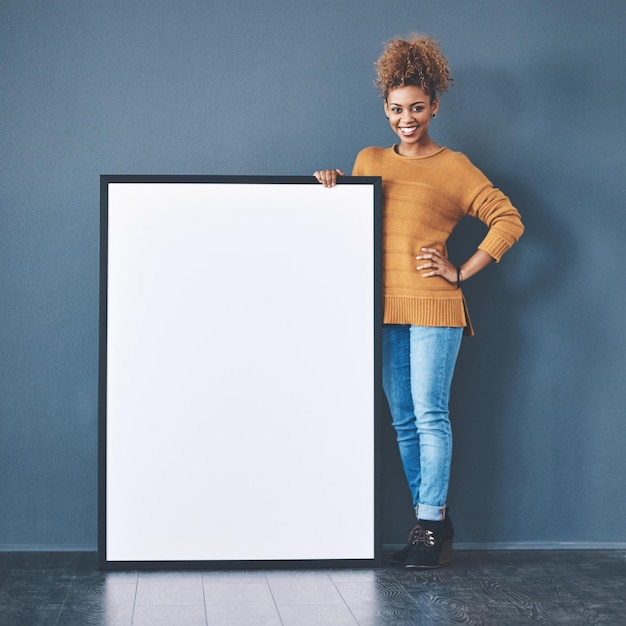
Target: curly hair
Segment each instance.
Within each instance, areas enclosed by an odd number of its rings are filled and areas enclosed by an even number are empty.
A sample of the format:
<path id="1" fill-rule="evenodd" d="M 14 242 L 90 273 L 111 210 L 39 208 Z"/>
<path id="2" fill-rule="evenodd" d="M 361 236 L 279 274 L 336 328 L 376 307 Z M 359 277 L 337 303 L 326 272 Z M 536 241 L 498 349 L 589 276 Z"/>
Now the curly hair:
<path id="1" fill-rule="evenodd" d="M 407 39 L 396 38 L 388 41 L 384 51 L 375 64 L 377 79 L 373 82 L 382 97 L 386 98 L 389 91 L 396 88 L 406 86 L 417 86 L 422 88 L 432 99 L 448 90 L 449 85 L 453 80 L 450 76 L 448 61 L 443 54 L 436 39 L 423 34 L 413 34 Z"/>

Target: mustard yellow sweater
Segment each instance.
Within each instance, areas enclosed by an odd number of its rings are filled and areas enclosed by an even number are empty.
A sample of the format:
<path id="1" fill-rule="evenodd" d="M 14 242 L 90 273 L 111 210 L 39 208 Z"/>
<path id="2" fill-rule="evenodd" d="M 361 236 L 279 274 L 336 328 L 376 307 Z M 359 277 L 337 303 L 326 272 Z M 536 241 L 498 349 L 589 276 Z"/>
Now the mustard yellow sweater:
<path id="1" fill-rule="evenodd" d="M 415 258 L 423 247 L 437 248 L 447 259 L 446 241 L 456 224 L 467 215 L 478 218 L 488 226 L 488 232 L 478 248 L 486 252 L 497 261 L 521 236 L 524 229 L 518 212 L 504 194 L 493 186 L 481 171 L 473 165 L 465 155 L 443 147 L 433 154 L 425 157 L 404 157 L 397 154 L 394 148 L 369 147 L 361 151 L 356 158 L 352 174 L 356 176 L 382 176 L 383 200 L 383 265 L 384 323 L 429 326 L 467 327 L 466 334 L 473 334 L 462 291 L 442 277 L 423 278 L 416 268 L 419 263 Z"/>

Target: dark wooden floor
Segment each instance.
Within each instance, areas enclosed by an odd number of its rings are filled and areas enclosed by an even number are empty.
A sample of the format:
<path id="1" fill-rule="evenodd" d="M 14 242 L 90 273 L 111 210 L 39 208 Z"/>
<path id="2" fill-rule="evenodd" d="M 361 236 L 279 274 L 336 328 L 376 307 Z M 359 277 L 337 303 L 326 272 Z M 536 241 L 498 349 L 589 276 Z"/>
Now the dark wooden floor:
<path id="1" fill-rule="evenodd" d="M 626 624 L 626 551 L 456 551 L 453 563 L 439 570 L 409 571 L 393 566 L 376 569 L 354 570 L 181 571 L 173 572 L 98 572 L 95 553 L 0 553 L 0 622 L 1 626 L 36 625 L 86 626 L 91 624 L 130 625 L 158 624 L 171 626 L 200 625 L 321 625 L 330 626 L 353 625 L 492 624 L 502 626 L 540 622 L 547 624 Z"/>

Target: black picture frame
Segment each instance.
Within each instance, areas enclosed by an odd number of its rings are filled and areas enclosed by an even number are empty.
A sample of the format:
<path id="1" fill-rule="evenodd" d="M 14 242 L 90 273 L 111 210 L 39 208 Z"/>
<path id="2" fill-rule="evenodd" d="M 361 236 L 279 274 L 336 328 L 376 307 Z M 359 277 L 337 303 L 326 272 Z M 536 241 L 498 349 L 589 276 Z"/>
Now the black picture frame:
<path id="1" fill-rule="evenodd" d="M 342 177 L 335 190 L 324 189 L 312 177 L 101 175 L 100 180 L 101 219 L 100 252 L 98 556 L 100 569 L 220 569 L 342 567 L 372 567 L 381 565 L 379 422 L 381 397 L 381 180 L 374 177 Z M 253 375 L 229 355 L 260 355 Z M 266 436 L 265 426 L 277 433 L 265 455 L 256 456 Z M 260 402 L 248 394 L 246 381 L 259 377 Z M 276 383 L 276 371 L 291 382 L 265 396 L 263 391 Z M 250 348 L 250 339 L 269 327 L 277 332 Z M 291 362 L 283 366 L 271 361 L 275 346 Z M 269 489 L 267 475 L 285 484 L 284 491 Z M 243 293 L 254 292 L 249 302 L 229 287 L 239 282 Z M 294 348 L 294 337 L 302 337 L 307 353 Z M 204 366 L 214 377 L 204 385 Z M 237 475 L 230 489 L 227 481 L 232 471 Z M 333 332 L 340 340 L 324 344 Z M 239 492 L 237 500 L 226 500 L 233 491 Z M 265 464 L 277 467 L 264 476 Z M 221 398 L 212 414 L 213 396 Z M 340 382 L 327 369 L 345 376 Z M 184 365 L 179 345 L 186 346 Z M 232 398 L 232 412 L 223 408 Z M 284 400 L 293 391 L 298 397 Z"/>

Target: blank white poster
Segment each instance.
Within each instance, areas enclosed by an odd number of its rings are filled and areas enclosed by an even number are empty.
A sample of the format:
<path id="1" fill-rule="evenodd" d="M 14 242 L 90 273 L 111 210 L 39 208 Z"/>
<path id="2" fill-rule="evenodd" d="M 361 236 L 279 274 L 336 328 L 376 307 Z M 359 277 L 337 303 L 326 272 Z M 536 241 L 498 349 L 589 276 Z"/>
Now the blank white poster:
<path id="1" fill-rule="evenodd" d="M 106 238 L 106 434 L 105 541 L 107 562 L 193 561 L 254 561 L 372 559 L 375 551 L 374 382 L 375 309 L 374 184 L 345 184 L 329 190 L 317 184 L 264 183 L 132 182 L 108 182 Z"/>

